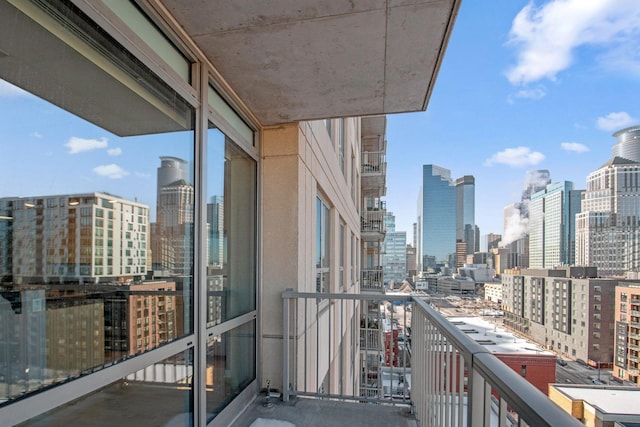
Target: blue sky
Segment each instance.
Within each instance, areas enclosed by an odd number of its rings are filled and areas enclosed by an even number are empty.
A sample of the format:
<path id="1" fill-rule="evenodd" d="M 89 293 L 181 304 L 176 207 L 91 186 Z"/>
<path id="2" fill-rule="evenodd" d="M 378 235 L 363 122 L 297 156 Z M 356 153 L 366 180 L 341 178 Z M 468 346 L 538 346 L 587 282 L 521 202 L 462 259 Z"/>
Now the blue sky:
<path id="1" fill-rule="evenodd" d="M 388 116 L 387 130 L 387 209 L 395 214 L 397 231 L 406 231 L 410 242 L 412 224 L 415 220 L 422 165 L 432 163 L 450 169 L 454 178 L 469 174 L 476 177 L 476 220 L 482 234 L 503 232 L 503 207 L 520 200 L 526 170 L 549 169 L 553 182 L 568 180 L 575 182 L 575 188 L 584 189 L 587 175 L 609 159 L 615 139 L 611 136 L 614 131 L 640 123 L 640 2 L 633 0 L 561 0 L 547 1 L 493 0 L 489 2 L 468 0 L 463 2 L 426 112 Z"/>
<path id="2" fill-rule="evenodd" d="M 422 165 L 431 163 L 451 169 L 453 178 L 471 173 L 476 179 L 476 221 L 483 233 L 503 233 L 503 207 L 520 199 L 526 170 L 549 169 L 553 181 L 570 180 L 579 188 L 584 188 L 587 175 L 609 159 L 614 139 L 611 135 L 614 131 L 640 122 L 640 0 L 553 0 L 549 1 L 495 0 L 487 1 L 465 0 L 462 5 L 426 112 L 389 116 L 387 129 L 388 149 L 387 208 L 396 215 L 397 230 L 406 231 L 411 241 L 411 226 L 415 220 Z M 162 155 L 190 158 L 191 137 L 183 134 L 120 138 L 0 81 L 1 147 L 0 162 L 1 196 L 21 196 L 96 191 L 106 191 L 155 206 L 156 171 Z"/>

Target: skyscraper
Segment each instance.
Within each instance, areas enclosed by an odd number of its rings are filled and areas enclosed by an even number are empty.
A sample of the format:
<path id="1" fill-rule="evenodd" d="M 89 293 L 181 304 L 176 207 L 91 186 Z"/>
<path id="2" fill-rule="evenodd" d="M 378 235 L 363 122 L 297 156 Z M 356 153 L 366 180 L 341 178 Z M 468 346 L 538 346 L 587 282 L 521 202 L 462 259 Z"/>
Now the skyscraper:
<path id="1" fill-rule="evenodd" d="M 382 263 L 384 271 L 384 279 L 387 283 L 393 280 L 397 283 L 402 281 L 407 275 L 407 256 L 406 231 L 395 231 L 395 217 L 392 212 L 387 212 L 384 219 L 387 231 L 383 243 L 383 256 Z"/>
<path id="2" fill-rule="evenodd" d="M 587 177 L 587 187 L 582 204 L 582 212 L 576 217 L 576 263 L 583 265 L 596 266 L 601 275 L 621 276 L 630 273 L 637 273 L 640 267 L 640 126 L 633 126 L 619 131 L 613 134 L 617 141 L 613 148 L 611 159 Z"/>
<path id="3" fill-rule="evenodd" d="M 529 268 L 552 268 L 559 265 L 572 265 L 575 261 L 575 215 L 580 212 L 580 204 L 582 191 L 573 190 L 573 183 L 569 181 L 564 181 L 557 183 L 549 184 L 543 189 L 531 195 L 531 200 L 529 206 Z"/>
<path id="4" fill-rule="evenodd" d="M 456 248 L 456 187 L 451 177 L 450 170 L 439 166 L 429 164 L 423 166 L 422 185 L 418 201 L 418 235 L 417 254 L 419 267 L 422 271 L 436 267 L 436 263 L 447 263 L 452 267 Z"/>
<path id="5" fill-rule="evenodd" d="M 189 240 L 193 238 L 194 204 L 194 188 L 189 179 L 188 162 L 175 157 L 162 156 L 161 165 L 157 171 L 157 199 L 156 222 L 153 227 L 152 240 L 153 270 L 158 270 L 170 275 L 184 275 L 190 267 L 193 253 L 185 248 L 189 246 Z"/>
<path id="6" fill-rule="evenodd" d="M 471 254 L 479 249 L 478 235 L 476 237 L 475 212 L 475 181 L 474 176 L 466 175 L 456 180 L 456 239 L 466 244 L 466 254 Z"/>

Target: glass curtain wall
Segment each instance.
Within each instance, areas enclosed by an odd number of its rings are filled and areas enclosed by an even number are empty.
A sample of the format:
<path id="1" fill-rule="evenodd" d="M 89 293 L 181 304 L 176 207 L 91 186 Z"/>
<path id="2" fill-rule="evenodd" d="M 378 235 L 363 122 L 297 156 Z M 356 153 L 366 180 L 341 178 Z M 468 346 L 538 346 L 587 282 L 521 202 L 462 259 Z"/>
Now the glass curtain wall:
<path id="1" fill-rule="evenodd" d="M 256 379 L 256 243 L 257 165 L 252 132 L 219 97 L 206 108 L 197 108 L 208 96 L 184 96 L 199 93 L 188 72 L 198 61 L 181 53 L 136 6 L 114 12 L 138 15 L 130 22 L 148 22 L 144 37 L 157 39 L 143 48 L 162 47 L 185 85 L 173 88 L 72 3 L 65 0 L 22 0 L 0 2 L 0 178 L 4 184 L 0 188 L 0 420 L 18 420 L 26 425 L 199 425 L 212 419 Z M 197 130 L 197 110 L 211 121 L 209 129 Z M 25 407 L 34 418 L 24 419 Z"/>

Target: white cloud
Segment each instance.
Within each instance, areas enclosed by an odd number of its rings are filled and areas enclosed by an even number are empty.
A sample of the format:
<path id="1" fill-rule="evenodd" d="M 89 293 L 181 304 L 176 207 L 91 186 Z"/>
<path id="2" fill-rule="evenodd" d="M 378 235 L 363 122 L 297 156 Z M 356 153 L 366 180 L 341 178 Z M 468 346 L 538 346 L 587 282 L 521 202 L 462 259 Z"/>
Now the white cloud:
<path id="1" fill-rule="evenodd" d="M 579 143 L 573 142 L 565 142 L 561 143 L 561 148 L 566 151 L 580 153 L 588 152 L 589 148 L 585 145 Z"/>
<path id="2" fill-rule="evenodd" d="M 94 139 L 86 139 L 75 137 L 71 137 L 65 145 L 69 150 L 69 154 L 76 154 L 82 152 L 105 148 L 109 145 L 106 138 L 101 138 L 100 140 Z"/>
<path id="3" fill-rule="evenodd" d="M 5 81 L 0 79 L 0 97 L 12 97 L 25 96 L 29 95 L 29 93 Z"/>
<path id="4" fill-rule="evenodd" d="M 558 73 L 572 66 L 574 49 L 586 45 L 597 46 L 611 52 L 615 51 L 620 45 L 637 43 L 640 33 L 640 8 L 636 1 L 622 0 L 553 0 L 537 8 L 532 1 L 520 11 L 513 21 L 510 33 L 510 44 L 518 48 L 517 63 L 507 71 L 507 77 L 512 84 L 525 84 L 544 79 L 555 80 Z"/>
<path id="5" fill-rule="evenodd" d="M 513 167 L 519 167 L 535 165 L 543 161 L 545 158 L 544 154 L 536 151 L 532 151 L 529 147 L 521 147 L 509 148 L 494 154 L 488 159 L 484 163 L 485 166 L 491 166 L 494 164 L 504 164 Z"/>
<path id="6" fill-rule="evenodd" d="M 107 154 L 111 156 L 118 156 L 122 154 L 122 149 L 118 147 L 110 149 L 107 150 Z"/>
<path id="7" fill-rule="evenodd" d="M 30 132 L 30 136 L 34 138 L 40 139 L 44 136 L 39 132 L 35 131 L 31 133 Z"/>
<path id="8" fill-rule="evenodd" d="M 543 86 L 539 86 L 532 89 L 525 89 L 517 91 L 515 94 L 509 96 L 508 103 L 512 104 L 515 103 L 514 98 L 526 99 L 537 100 L 542 99 L 547 94 L 546 90 Z"/>
<path id="9" fill-rule="evenodd" d="M 637 119 L 635 119 L 625 112 L 612 112 L 605 116 L 599 117 L 596 122 L 599 129 L 607 131 L 613 131 L 618 130 L 631 125 L 635 123 Z"/>
<path id="10" fill-rule="evenodd" d="M 93 172 L 100 176 L 104 176 L 110 179 L 120 179 L 130 174 L 129 173 L 116 164 L 110 164 L 108 165 L 102 165 L 94 168 Z"/>

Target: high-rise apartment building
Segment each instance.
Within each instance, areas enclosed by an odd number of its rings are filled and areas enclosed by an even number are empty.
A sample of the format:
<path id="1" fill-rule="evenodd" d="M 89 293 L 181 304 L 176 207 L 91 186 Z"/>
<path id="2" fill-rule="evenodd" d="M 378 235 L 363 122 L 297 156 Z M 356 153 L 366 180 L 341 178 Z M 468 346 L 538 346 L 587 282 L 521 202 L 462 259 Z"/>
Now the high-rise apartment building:
<path id="1" fill-rule="evenodd" d="M 387 212 L 385 216 L 386 232 L 383 243 L 382 250 L 382 259 L 384 274 L 384 278 L 385 282 L 389 283 L 393 280 L 397 283 L 402 282 L 407 276 L 407 252 L 406 231 L 395 231 L 395 217 L 392 212 Z"/>
<path id="2" fill-rule="evenodd" d="M 72 282 L 89 283 L 108 282 L 124 276 L 142 276 L 146 274 L 149 245 L 149 209 L 146 205 L 105 193 L 83 193 L 77 194 L 0 198 L 0 215 L 7 219 L 0 221 L 0 236 L 0 275 L 16 284 L 65 283 Z"/>
<path id="3" fill-rule="evenodd" d="M 582 208 L 576 219 L 576 263 L 582 265 L 597 266 L 600 274 L 610 276 L 623 276 L 628 273 L 632 275 L 637 273 L 640 269 L 640 125 L 620 130 L 612 135 L 618 139 L 613 148 L 613 157 L 607 162 L 587 177 L 587 186 L 582 203 Z"/>
<path id="4" fill-rule="evenodd" d="M 619 379 L 633 382 L 640 385 L 640 284 L 634 283 L 620 284 L 615 291 L 615 328 L 614 332 L 615 346 L 615 355 L 613 371 L 612 372 L 614 377 Z"/>
<path id="5" fill-rule="evenodd" d="M 570 180 L 557 183 L 549 184 L 543 189 L 531 195 L 529 206 L 529 268 L 551 268 L 562 265 L 573 265 L 575 261 L 575 215 L 580 212 L 580 208 L 582 191 L 573 189 L 573 184 Z"/>

